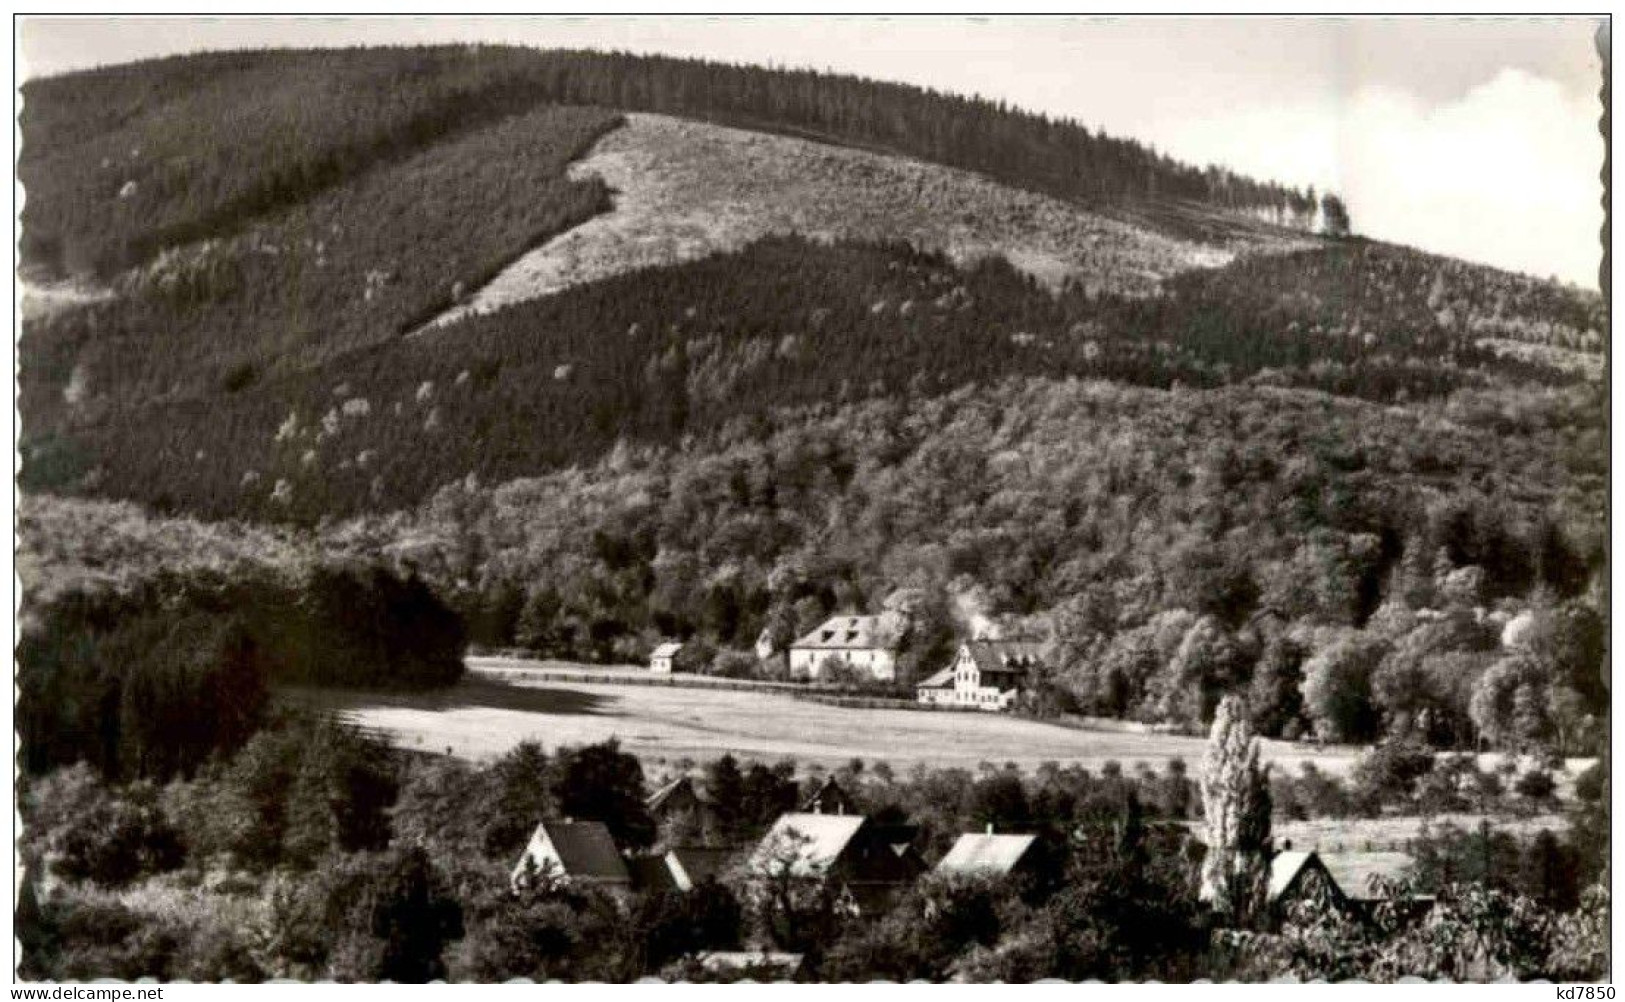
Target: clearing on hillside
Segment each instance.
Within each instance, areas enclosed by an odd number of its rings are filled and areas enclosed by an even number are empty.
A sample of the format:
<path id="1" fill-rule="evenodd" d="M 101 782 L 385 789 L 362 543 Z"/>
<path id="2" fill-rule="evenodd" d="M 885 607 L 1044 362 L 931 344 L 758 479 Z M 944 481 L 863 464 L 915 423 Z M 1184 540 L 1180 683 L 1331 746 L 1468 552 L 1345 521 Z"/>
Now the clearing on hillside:
<path id="1" fill-rule="evenodd" d="M 614 191 L 615 210 L 587 221 L 517 260 L 464 304 L 439 316 L 435 326 L 638 268 L 669 265 L 741 247 L 766 235 L 796 233 L 819 239 L 905 240 L 965 262 L 999 253 L 1049 286 L 1074 278 L 1092 290 L 1149 294 L 1169 275 L 1192 268 L 1221 266 L 1246 250 L 1287 250 L 1314 245 L 1309 238 L 1264 226 L 1236 226 L 1205 242 L 1181 239 L 1082 209 L 1057 199 L 1001 185 L 970 172 L 895 156 L 651 114 L 633 114 L 569 169 L 572 179 L 600 176 Z"/>

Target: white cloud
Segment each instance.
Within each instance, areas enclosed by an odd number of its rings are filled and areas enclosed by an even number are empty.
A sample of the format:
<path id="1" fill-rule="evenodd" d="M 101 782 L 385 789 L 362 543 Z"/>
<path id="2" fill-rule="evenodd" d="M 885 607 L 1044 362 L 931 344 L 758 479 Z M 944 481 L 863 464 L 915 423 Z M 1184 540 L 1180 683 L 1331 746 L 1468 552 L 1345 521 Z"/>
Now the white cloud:
<path id="1" fill-rule="evenodd" d="M 1509 68 L 1455 102 L 1428 109 L 1402 93 L 1371 88 L 1358 91 L 1340 132 L 1340 183 L 1360 231 L 1379 238 L 1595 287 L 1600 259 L 1602 141 L 1597 129 L 1597 102 L 1577 99 L 1549 80 Z"/>
<path id="2" fill-rule="evenodd" d="M 1360 87 L 1345 104 L 1333 100 L 1248 109 L 1167 123 L 1146 136 L 1181 159 L 1224 164 L 1246 174 L 1339 191 L 1349 204 L 1356 229 L 1363 235 L 1596 288 L 1600 259 L 1602 141 L 1597 129 L 1598 103 L 1578 97 L 1546 78 L 1508 68 L 1455 101 L 1430 107 L 1405 91 L 1373 86 Z"/>

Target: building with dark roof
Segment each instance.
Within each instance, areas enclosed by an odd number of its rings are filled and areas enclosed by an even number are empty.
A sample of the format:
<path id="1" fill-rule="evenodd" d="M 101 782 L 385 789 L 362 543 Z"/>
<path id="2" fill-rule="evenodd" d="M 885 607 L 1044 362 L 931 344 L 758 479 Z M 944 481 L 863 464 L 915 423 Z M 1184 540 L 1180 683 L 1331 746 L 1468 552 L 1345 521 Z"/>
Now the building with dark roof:
<path id="1" fill-rule="evenodd" d="M 634 887 L 641 892 L 650 893 L 661 891 L 687 893 L 706 881 L 720 881 L 729 870 L 743 860 L 748 849 L 725 847 L 675 847 L 662 854 L 637 857 L 626 861 Z"/>
<path id="2" fill-rule="evenodd" d="M 789 650 L 789 665 L 792 676 L 817 680 L 824 674 L 826 665 L 832 661 L 838 662 L 877 681 L 895 681 L 897 655 L 905 625 L 904 618 L 895 612 L 877 615 L 842 615 L 832 617 L 793 643 Z"/>
<path id="3" fill-rule="evenodd" d="M 916 687 L 917 700 L 925 704 L 996 711 L 1008 709 L 1012 705 L 1034 669 L 1042 664 L 1043 644 L 1027 641 L 983 640 L 969 641 L 961 645 L 951 666 L 930 677 Z"/>
<path id="4" fill-rule="evenodd" d="M 884 910 L 901 890 L 912 884 L 926 868 L 923 861 L 907 842 L 898 843 L 898 826 L 879 826 L 862 816 L 800 813 L 781 815 L 748 858 L 745 867 L 748 873 L 775 878 L 782 876 L 820 881 L 833 888 L 850 909 L 862 913 Z"/>
<path id="5" fill-rule="evenodd" d="M 833 777 L 827 777 L 803 802 L 801 811 L 805 813 L 846 815 L 859 813 L 857 804 Z"/>
<path id="6" fill-rule="evenodd" d="M 633 879 L 606 826 L 596 821 L 545 820 L 538 824 L 511 874 L 511 881 L 516 888 L 543 884 L 587 885 L 618 893 L 629 891 Z"/>

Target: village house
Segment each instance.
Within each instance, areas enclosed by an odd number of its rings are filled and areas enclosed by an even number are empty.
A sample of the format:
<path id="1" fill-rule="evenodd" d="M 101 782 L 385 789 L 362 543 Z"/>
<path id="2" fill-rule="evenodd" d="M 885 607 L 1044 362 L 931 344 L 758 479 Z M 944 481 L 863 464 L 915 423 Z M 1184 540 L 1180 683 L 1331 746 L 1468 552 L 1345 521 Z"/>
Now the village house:
<path id="1" fill-rule="evenodd" d="M 1272 912 L 1279 918 L 1293 904 L 1300 901 L 1329 903 L 1339 907 L 1345 906 L 1346 898 L 1338 882 L 1315 851 L 1292 851 L 1288 842 L 1288 848 L 1275 854 L 1271 860 L 1267 896 Z"/>
<path id="2" fill-rule="evenodd" d="M 673 672 L 675 667 L 675 660 L 684 645 L 676 642 L 666 642 L 657 646 L 651 654 L 649 669 L 652 673 L 669 674 Z"/>
<path id="3" fill-rule="evenodd" d="M 632 888 L 631 875 L 606 826 L 598 821 L 545 820 L 538 824 L 511 874 L 511 883 L 515 890 L 538 885 L 578 885 L 595 887 L 623 898 Z"/>
<path id="4" fill-rule="evenodd" d="M 1412 858 L 1403 852 L 1338 852 L 1322 854 L 1316 851 L 1293 850 L 1289 841 L 1271 857 L 1266 896 L 1275 922 L 1285 920 L 1293 904 L 1300 902 L 1329 905 L 1355 917 L 1369 918 L 1377 906 L 1389 901 L 1387 885 L 1401 879 L 1412 864 Z M 1430 907 L 1433 899 L 1427 895 L 1406 898 L 1403 904 L 1420 913 Z M 1202 901 L 1212 901 L 1211 888 L 1203 886 L 1198 894 Z"/>
<path id="5" fill-rule="evenodd" d="M 824 780 L 805 800 L 801 809 L 803 813 L 844 815 L 858 813 L 857 804 L 836 781 L 832 776 Z"/>
<path id="6" fill-rule="evenodd" d="M 743 851 L 737 848 L 686 846 L 672 848 L 661 854 L 635 857 L 626 861 L 635 888 L 644 893 L 674 892 L 687 893 L 707 881 L 720 881 L 726 872 L 743 858 Z"/>
<path id="7" fill-rule="evenodd" d="M 827 665 L 835 661 L 873 680 L 887 682 L 895 680 L 898 649 L 906 621 L 896 612 L 877 615 L 844 615 L 832 617 L 815 629 L 794 642 L 789 649 L 789 667 L 792 676 L 818 680 L 824 676 Z"/>
<path id="8" fill-rule="evenodd" d="M 1409 854 L 1398 851 L 1340 851 L 1321 854 L 1322 862 L 1339 887 L 1343 900 L 1355 914 L 1369 917 L 1377 907 L 1390 900 L 1388 887 L 1405 878 L 1414 861 Z M 1405 906 L 1417 912 L 1425 912 L 1435 900 L 1430 895 L 1415 895 L 1406 899 Z"/>
<path id="9" fill-rule="evenodd" d="M 927 678 L 916 687 L 917 701 L 924 705 L 997 711 L 1009 709 L 1017 698 L 1032 669 L 1041 663 L 1042 645 L 1037 642 L 978 639 L 961 644 L 954 660 L 949 666 Z"/>
<path id="10" fill-rule="evenodd" d="M 989 826 L 988 832 L 962 834 L 935 868 L 938 875 L 969 878 L 977 877 L 1006 878 L 1029 874 L 1039 865 L 1038 839 L 1035 835 L 994 834 Z"/>
<path id="11" fill-rule="evenodd" d="M 746 872 L 771 882 L 778 879 L 817 880 L 834 890 L 845 908 L 856 914 L 876 913 L 890 906 L 898 893 L 912 884 L 927 868 L 911 842 L 912 830 L 907 826 L 880 826 L 859 815 L 797 813 L 781 815 L 749 856 Z"/>
<path id="12" fill-rule="evenodd" d="M 700 781 L 688 773 L 670 781 L 646 798 L 645 805 L 651 817 L 657 822 L 663 837 L 679 843 L 702 840 L 715 830 L 717 819 L 715 803 Z"/>

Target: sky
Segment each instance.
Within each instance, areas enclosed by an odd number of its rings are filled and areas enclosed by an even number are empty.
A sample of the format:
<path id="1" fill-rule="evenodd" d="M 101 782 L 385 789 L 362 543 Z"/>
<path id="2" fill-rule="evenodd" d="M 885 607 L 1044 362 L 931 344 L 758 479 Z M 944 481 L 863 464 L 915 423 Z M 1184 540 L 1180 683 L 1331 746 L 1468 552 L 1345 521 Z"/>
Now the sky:
<path id="1" fill-rule="evenodd" d="M 831 70 L 990 97 L 1146 142 L 1182 161 L 1222 164 L 1250 176 L 1340 193 L 1360 234 L 1596 288 L 1601 254 L 1603 142 L 1598 129 L 1601 71 L 1593 19 L 1428 18 L 1380 19 L 968 17 L 566 17 L 562 18 L 23 19 L 18 32 L 19 78 L 167 54 L 221 48 L 489 41 L 552 47 L 617 49 Z"/>

